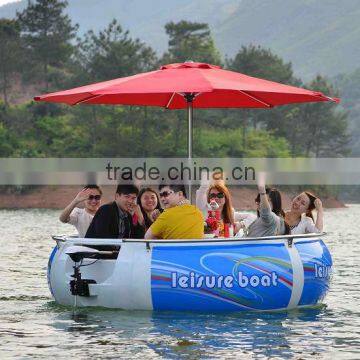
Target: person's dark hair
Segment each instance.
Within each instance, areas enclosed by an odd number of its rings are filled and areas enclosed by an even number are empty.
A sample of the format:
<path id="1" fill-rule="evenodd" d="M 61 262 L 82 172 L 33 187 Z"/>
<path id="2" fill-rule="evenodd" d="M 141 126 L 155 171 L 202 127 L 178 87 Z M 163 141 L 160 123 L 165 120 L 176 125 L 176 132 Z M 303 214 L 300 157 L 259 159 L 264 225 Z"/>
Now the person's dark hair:
<path id="1" fill-rule="evenodd" d="M 137 202 L 141 210 L 144 217 L 145 222 L 145 226 L 147 229 L 151 226 L 153 222 L 148 216 L 146 212 L 143 208 L 141 203 L 141 199 L 142 195 L 146 192 L 150 192 L 155 194 L 157 199 L 157 205 L 155 209 L 158 209 L 159 211 L 163 211 L 162 210 L 160 203 L 160 200 L 158 194 L 154 189 L 147 187 L 146 188 L 142 188 L 139 193 L 137 198 Z"/>
<path id="2" fill-rule="evenodd" d="M 303 192 L 308 196 L 310 202 L 309 203 L 308 209 L 306 211 L 306 216 L 310 217 L 313 221 L 315 221 L 313 216 L 312 212 L 315 208 L 315 200 L 318 198 L 315 195 L 308 191 Z"/>
<path id="3" fill-rule="evenodd" d="M 275 188 L 266 188 L 266 193 L 269 197 L 270 200 L 272 204 L 272 212 L 273 212 L 278 216 L 283 218 L 285 227 L 285 235 L 290 234 L 290 227 L 285 220 L 285 213 L 283 209 L 282 208 L 282 202 L 281 193 Z M 260 201 L 260 194 L 258 194 L 255 200 L 255 201 L 259 203 Z M 258 217 L 260 216 L 259 211 L 257 211 L 258 215 Z"/>
<path id="4" fill-rule="evenodd" d="M 120 184 L 117 186 L 116 193 L 120 195 L 123 194 L 127 195 L 130 194 L 134 194 L 138 195 L 139 193 L 139 189 L 136 185 L 130 184 Z"/>
<path id="5" fill-rule="evenodd" d="M 284 217 L 286 215 L 285 214 L 282 208 L 282 200 L 280 192 L 275 188 L 271 188 L 268 193 L 269 199 L 271 200 L 272 206 L 272 210 L 276 215 Z"/>
<path id="6" fill-rule="evenodd" d="M 169 185 L 165 184 L 161 184 L 160 186 L 159 184 L 159 190 L 160 192 L 162 188 L 167 187 L 168 187 L 175 192 L 179 192 L 180 191 L 182 192 L 184 197 L 187 198 L 185 186 L 183 185 L 179 185 L 173 184 Z"/>
<path id="7" fill-rule="evenodd" d="M 272 210 L 276 215 L 285 217 L 284 216 L 285 214 L 282 208 L 282 201 L 280 192 L 275 188 L 266 188 L 266 193 L 271 201 L 272 205 Z M 255 199 L 255 202 L 259 203 L 260 201 L 260 195 L 259 193 Z"/>
<path id="8" fill-rule="evenodd" d="M 90 189 L 96 189 L 100 194 L 101 195 L 102 195 L 102 191 L 100 187 L 97 185 L 90 185 L 90 184 L 85 186 L 84 185 L 83 190 Z"/>

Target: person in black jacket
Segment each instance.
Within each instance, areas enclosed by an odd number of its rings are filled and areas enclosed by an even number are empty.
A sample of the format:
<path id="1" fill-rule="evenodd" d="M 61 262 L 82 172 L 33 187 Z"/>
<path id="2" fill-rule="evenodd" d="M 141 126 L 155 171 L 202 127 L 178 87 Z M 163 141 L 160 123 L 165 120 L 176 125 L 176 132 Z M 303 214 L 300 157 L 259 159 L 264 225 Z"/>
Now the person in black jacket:
<path id="1" fill-rule="evenodd" d="M 139 190 L 135 185 L 118 185 L 115 196 L 115 201 L 111 203 L 101 206 L 96 213 L 86 233 L 85 238 L 143 238 L 145 233 L 144 220 L 138 207 L 136 201 Z"/>

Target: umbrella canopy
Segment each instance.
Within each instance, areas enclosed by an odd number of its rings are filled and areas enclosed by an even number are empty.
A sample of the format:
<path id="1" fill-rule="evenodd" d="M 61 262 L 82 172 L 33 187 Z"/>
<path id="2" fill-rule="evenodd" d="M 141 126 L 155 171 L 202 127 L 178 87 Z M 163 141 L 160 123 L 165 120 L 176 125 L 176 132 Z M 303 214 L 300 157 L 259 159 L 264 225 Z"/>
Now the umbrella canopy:
<path id="1" fill-rule="evenodd" d="M 189 104 L 195 108 L 270 108 L 275 106 L 293 103 L 333 101 L 340 101 L 335 98 L 331 98 L 319 92 L 308 90 L 248 76 L 240 73 L 224 70 L 217 66 L 204 63 L 187 62 L 183 63 L 164 65 L 158 70 L 80 87 L 69 90 L 57 92 L 35 97 L 35 101 L 42 101 L 64 103 L 71 105 L 82 104 L 111 104 L 153 106 L 164 107 L 168 109 L 176 109 L 189 108 Z"/>
<path id="2" fill-rule="evenodd" d="M 47 102 L 64 103 L 71 105 L 84 104 L 109 104 L 149 106 L 156 106 L 171 109 L 188 109 L 188 157 L 192 159 L 193 129 L 193 108 L 270 108 L 276 106 L 294 103 L 317 102 L 324 102 L 328 101 L 339 102 L 338 98 L 331 98 L 319 92 L 286 85 L 249 76 L 236 72 L 224 70 L 217 66 L 204 63 L 190 62 L 165 65 L 158 70 L 89 85 L 35 97 L 34 100 Z M 191 185 L 189 185 L 189 192 L 191 200 Z"/>

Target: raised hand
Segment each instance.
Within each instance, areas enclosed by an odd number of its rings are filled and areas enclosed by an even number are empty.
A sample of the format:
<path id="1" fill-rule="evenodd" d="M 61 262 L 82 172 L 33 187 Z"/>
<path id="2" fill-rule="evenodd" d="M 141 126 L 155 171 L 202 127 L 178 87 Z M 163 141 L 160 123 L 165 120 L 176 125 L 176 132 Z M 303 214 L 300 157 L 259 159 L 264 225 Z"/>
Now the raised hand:
<path id="1" fill-rule="evenodd" d="M 212 177 L 212 173 L 208 174 L 208 172 L 204 171 L 202 171 L 200 175 L 200 182 L 201 186 L 209 186 L 211 182 Z"/>
<path id="2" fill-rule="evenodd" d="M 134 202 L 133 202 L 126 204 L 127 206 L 127 210 L 132 216 L 135 212 L 137 204 Z"/>
<path id="3" fill-rule="evenodd" d="M 158 217 L 161 213 L 159 210 L 160 209 L 156 209 L 154 210 L 153 210 L 150 216 L 152 221 L 154 222 Z"/>
<path id="4" fill-rule="evenodd" d="M 259 171 L 257 180 L 258 188 L 259 193 L 265 193 L 266 191 L 266 176 L 264 172 L 260 172 Z"/>
<path id="5" fill-rule="evenodd" d="M 78 193 L 74 199 L 74 203 L 78 204 L 88 199 L 89 195 L 91 189 L 83 189 Z"/>
<path id="6" fill-rule="evenodd" d="M 144 219 L 140 206 L 136 204 L 132 205 L 132 208 L 130 212 L 133 215 L 135 215 L 139 223 L 142 225 L 144 224 Z"/>
<path id="7" fill-rule="evenodd" d="M 239 232 L 240 229 L 245 229 L 246 227 L 245 222 L 243 221 L 238 221 L 234 223 L 235 230 L 234 228 L 234 230 L 235 234 Z"/>
<path id="8" fill-rule="evenodd" d="M 80 203 L 88 199 L 90 191 L 92 190 L 88 189 L 82 189 L 71 202 L 61 213 L 59 217 L 59 220 L 64 223 L 68 223 L 70 219 L 70 215 L 73 209 Z"/>
<path id="9" fill-rule="evenodd" d="M 323 210 L 323 206 L 321 200 L 318 198 L 314 201 L 314 205 L 316 209 L 318 212 Z"/>

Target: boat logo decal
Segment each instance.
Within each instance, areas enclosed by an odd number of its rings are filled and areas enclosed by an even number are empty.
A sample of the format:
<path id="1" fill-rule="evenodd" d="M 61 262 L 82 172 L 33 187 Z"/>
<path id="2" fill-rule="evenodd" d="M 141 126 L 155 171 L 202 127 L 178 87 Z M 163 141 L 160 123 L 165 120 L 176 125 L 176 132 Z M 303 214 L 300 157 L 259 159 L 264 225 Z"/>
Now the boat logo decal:
<path id="1" fill-rule="evenodd" d="M 179 276 L 177 272 L 171 272 L 171 288 L 177 288 L 175 287 L 198 289 L 205 287 L 211 289 L 216 287 L 220 288 L 224 287 L 229 289 L 234 287 L 237 282 L 238 287 L 244 288 L 248 286 L 257 287 L 260 285 L 264 287 L 277 286 L 278 284 L 278 276 L 276 272 L 271 272 L 271 275 L 264 274 L 259 276 L 257 275 L 248 276 L 238 271 L 238 277 L 234 279 L 233 275 L 198 275 L 191 271 L 188 275 L 183 274 Z"/>

